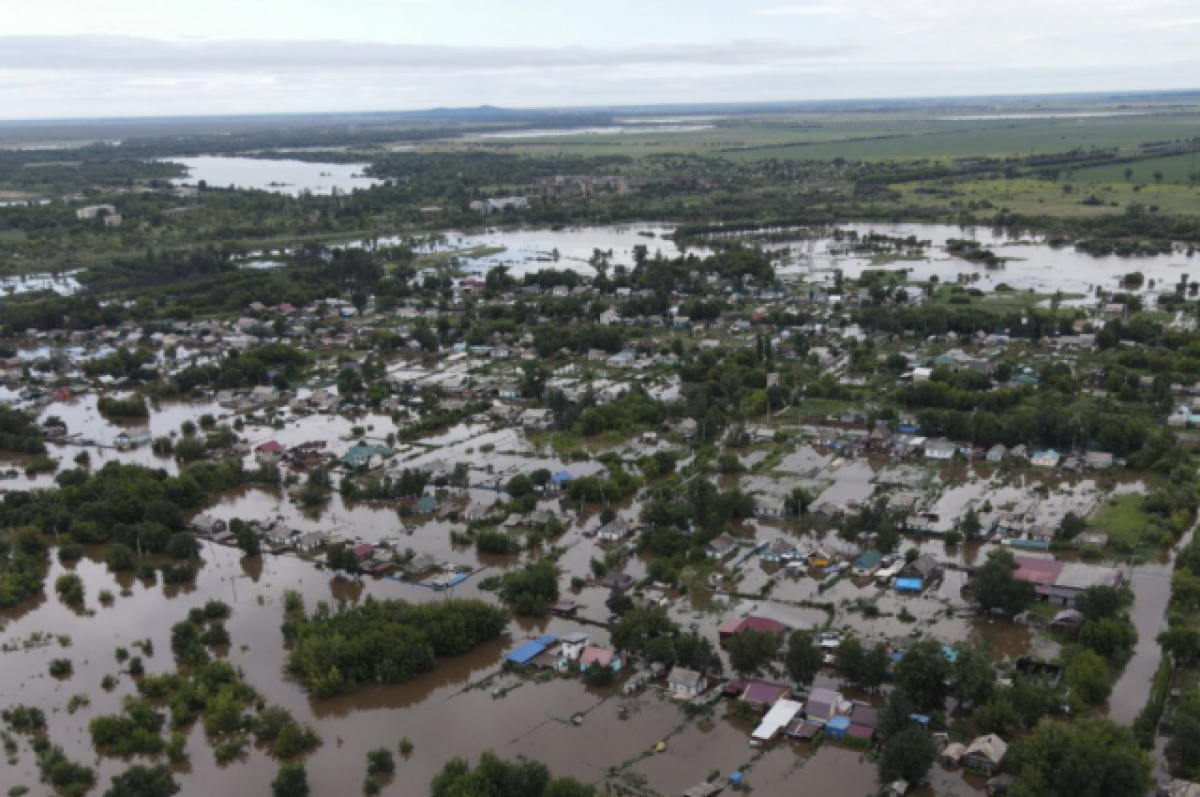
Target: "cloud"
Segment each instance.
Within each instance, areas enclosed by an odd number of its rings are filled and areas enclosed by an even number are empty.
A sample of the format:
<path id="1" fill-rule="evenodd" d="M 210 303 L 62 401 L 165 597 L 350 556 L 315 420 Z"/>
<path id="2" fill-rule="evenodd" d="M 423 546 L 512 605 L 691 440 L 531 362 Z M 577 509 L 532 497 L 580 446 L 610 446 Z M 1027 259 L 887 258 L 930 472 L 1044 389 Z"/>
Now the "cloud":
<path id="1" fill-rule="evenodd" d="M 309 71 L 328 69 L 485 70 L 564 69 L 607 68 L 633 66 L 701 65 L 715 67 L 766 64 L 787 64 L 848 54 L 853 48 L 841 46 L 808 46 L 779 41 L 749 40 L 692 44 L 647 44 L 634 47 L 491 47 L 368 43 L 340 41 L 175 41 L 109 36 L 0 36 L 0 70 L 29 70 L 119 72 L 143 70 L 170 71 L 237 72 L 246 70 Z"/>

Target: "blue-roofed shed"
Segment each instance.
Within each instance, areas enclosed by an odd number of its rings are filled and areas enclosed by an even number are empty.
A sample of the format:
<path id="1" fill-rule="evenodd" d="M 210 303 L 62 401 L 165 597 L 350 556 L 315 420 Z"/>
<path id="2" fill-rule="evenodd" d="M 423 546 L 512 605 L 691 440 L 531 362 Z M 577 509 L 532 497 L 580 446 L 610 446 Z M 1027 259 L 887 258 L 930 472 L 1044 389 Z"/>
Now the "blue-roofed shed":
<path id="1" fill-rule="evenodd" d="M 569 471 L 565 470 L 557 473 L 552 476 L 552 480 L 555 484 L 560 486 L 576 478 Z"/>
<path id="2" fill-rule="evenodd" d="M 552 635 L 548 635 L 525 643 L 506 656 L 506 661 L 512 664 L 523 666 L 528 664 L 552 645 L 556 641 L 556 637 Z"/>
<path id="3" fill-rule="evenodd" d="M 900 592 L 920 592 L 922 589 L 922 579 L 918 578 L 897 578 L 895 582 L 895 589 Z"/>
<path id="4" fill-rule="evenodd" d="M 826 732 L 831 739 L 839 740 L 844 738 L 851 725 L 851 721 L 849 717 L 839 715 L 834 717 L 827 722 L 826 727 Z"/>
<path id="5" fill-rule="evenodd" d="M 958 658 L 958 651 L 948 645 L 944 645 L 942 651 L 942 655 L 945 660 L 952 664 L 956 663 Z"/>

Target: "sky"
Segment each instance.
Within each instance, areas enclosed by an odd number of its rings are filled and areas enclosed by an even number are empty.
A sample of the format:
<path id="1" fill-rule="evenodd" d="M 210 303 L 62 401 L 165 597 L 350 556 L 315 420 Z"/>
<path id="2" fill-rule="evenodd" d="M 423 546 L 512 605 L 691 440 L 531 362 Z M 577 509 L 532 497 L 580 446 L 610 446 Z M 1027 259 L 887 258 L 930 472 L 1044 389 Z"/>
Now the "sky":
<path id="1" fill-rule="evenodd" d="M 523 108 L 677 103 L 787 101 L 1200 88 L 1200 3 L 1191 0 L 587 0 L 45 0 L 0 0 L 0 119 L 377 111 L 492 105 Z"/>

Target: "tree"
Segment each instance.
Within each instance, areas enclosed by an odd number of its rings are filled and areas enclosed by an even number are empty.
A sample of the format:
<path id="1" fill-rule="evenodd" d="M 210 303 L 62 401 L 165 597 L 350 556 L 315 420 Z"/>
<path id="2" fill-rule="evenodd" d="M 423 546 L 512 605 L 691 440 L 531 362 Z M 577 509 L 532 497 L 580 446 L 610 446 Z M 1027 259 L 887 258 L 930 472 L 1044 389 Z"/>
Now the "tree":
<path id="1" fill-rule="evenodd" d="M 981 608 L 987 612 L 997 609 L 1010 616 L 1017 614 L 1025 610 L 1034 601 L 1035 591 L 1033 584 L 1016 577 L 1017 566 L 1014 555 L 1006 549 L 1000 549 L 990 554 L 986 563 L 977 570 L 973 585 L 974 595 Z"/>
<path id="2" fill-rule="evenodd" d="M 864 652 L 861 644 L 856 637 L 848 636 L 840 642 L 834 653 L 836 667 L 844 677 L 853 682 L 857 682 L 857 676 L 861 668 Z"/>
<path id="3" fill-rule="evenodd" d="M 775 633 L 746 630 L 733 636 L 727 643 L 730 664 L 734 671 L 745 676 L 757 674 L 767 667 L 777 656 L 780 645 L 780 637 Z"/>
<path id="4" fill-rule="evenodd" d="M 1076 651 L 1066 669 L 1066 680 L 1071 690 L 1072 696 L 1086 705 L 1097 705 L 1105 701 L 1112 690 L 1108 680 L 1108 666 L 1100 655 L 1089 649 L 1083 648 Z"/>
<path id="5" fill-rule="evenodd" d="M 913 726 L 911 715 L 918 712 L 918 707 L 901 689 L 897 688 L 891 692 L 880 716 L 879 730 L 881 738 L 888 739 Z"/>
<path id="6" fill-rule="evenodd" d="M 944 704 L 949 688 L 947 682 L 950 676 L 950 665 L 943 652 L 943 643 L 933 640 L 922 640 L 909 647 L 895 667 L 895 683 L 921 710 L 940 709 Z"/>
<path id="7" fill-rule="evenodd" d="M 797 631 L 792 633 L 788 641 L 788 647 L 785 658 L 785 664 L 788 674 L 797 685 L 810 686 L 823 664 L 823 654 L 820 648 L 815 644 L 812 634 L 804 631 Z"/>
<path id="8" fill-rule="evenodd" d="M 1021 719 L 1012 702 L 1005 690 L 994 695 L 991 700 L 976 710 L 973 715 L 974 721 L 979 730 L 985 733 L 992 733 L 1007 738 L 1016 730 L 1020 723 Z"/>
<path id="9" fill-rule="evenodd" d="M 1171 738 L 1165 749 L 1167 758 L 1173 762 L 1181 774 L 1192 778 L 1200 765 L 1200 718 L 1184 712 L 1177 712 Z"/>
<path id="10" fill-rule="evenodd" d="M 983 704 L 991 697 L 995 684 L 995 673 L 987 653 L 977 646 L 965 643 L 958 643 L 954 648 L 956 656 L 951 668 L 951 676 L 953 692 L 959 703 L 969 702 L 976 706 Z"/>
<path id="11" fill-rule="evenodd" d="M 281 765 L 277 776 L 271 783 L 273 797 L 307 797 L 310 792 L 305 765 L 298 763 Z"/>
<path id="12" fill-rule="evenodd" d="M 173 778 L 169 768 L 164 765 L 149 767 L 141 765 L 133 765 L 123 773 L 113 777 L 111 787 L 103 797 L 172 797 L 180 792 L 180 787 Z"/>
<path id="13" fill-rule="evenodd" d="M 1116 616 L 1120 611 L 1123 603 L 1121 593 L 1118 589 L 1105 585 L 1091 586 L 1076 598 L 1075 608 L 1081 613 L 1086 620 L 1097 621 Z"/>
<path id="14" fill-rule="evenodd" d="M 890 656 L 887 646 L 883 643 L 878 643 L 865 653 L 855 680 L 860 687 L 870 690 L 878 689 L 887 680 Z"/>
<path id="15" fill-rule="evenodd" d="M 244 556 L 251 557 L 259 556 L 261 553 L 261 545 L 258 536 L 249 525 L 243 525 L 237 532 L 236 541 L 237 547 L 243 552 Z"/>
<path id="16" fill-rule="evenodd" d="M 391 751 L 386 748 L 379 748 L 368 752 L 367 757 L 368 764 L 367 769 L 368 774 L 373 776 L 392 773 L 395 769 L 395 760 Z"/>
<path id="17" fill-rule="evenodd" d="M 1031 735 L 1014 742 L 1009 751 L 1009 766 L 1018 777 L 1010 794 L 1026 797 L 1126 797 L 1144 794 L 1151 786 L 1151 762 L 1148 753 L 1139 748 L 1129 728 L 1117 725 L 1109 720 L 1080 718 L 1069 724 L 1043 721 Z"/>
<path id="18" fill-rule="evenodd" d="M 931 735 L 925 730 L 913 727 L 901 731 L 887 739 L 878 766 L 879 779 L 881 783 L 889 783 L 901 779 L 913 785 L 922 784 L 938 755 Z"/>

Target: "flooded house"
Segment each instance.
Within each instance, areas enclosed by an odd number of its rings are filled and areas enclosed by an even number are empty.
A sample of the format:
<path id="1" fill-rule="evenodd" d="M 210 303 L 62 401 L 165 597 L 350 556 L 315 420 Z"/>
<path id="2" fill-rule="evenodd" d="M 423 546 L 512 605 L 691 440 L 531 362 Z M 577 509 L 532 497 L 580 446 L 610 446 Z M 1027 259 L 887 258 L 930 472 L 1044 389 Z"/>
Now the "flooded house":
<path id="1" fill-rule="evenodd" d="M 692 699 L 707 689 L 707 678 L 699 672 L 683 667 L 675 666 L 668 675 L 668 691 L 677 699 Z"/>
<path id="2" fill-rule="evenodd" d="M 1002 764 L 1008 748 L 1008 744 L 996 734 L 988 734 L 976 738 L 965 750 L 960 759 L 960 765 L 989 775 L 995 774 Z"/>

